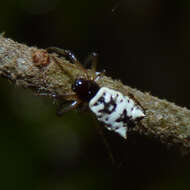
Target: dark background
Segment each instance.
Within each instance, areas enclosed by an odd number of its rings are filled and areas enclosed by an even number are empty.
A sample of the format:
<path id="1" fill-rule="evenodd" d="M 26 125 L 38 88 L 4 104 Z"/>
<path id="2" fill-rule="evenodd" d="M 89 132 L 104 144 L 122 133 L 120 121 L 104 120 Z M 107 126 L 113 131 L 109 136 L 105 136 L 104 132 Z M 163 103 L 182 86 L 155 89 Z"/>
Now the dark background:
<path id="1" fill-rule="evenodd" d="M 112 150 L 116 164 L 112 165 L 104 144 L 96 129 L 92 117 L 88 114 L 73 112 L 66 113 L 63 117 L 57 117 L 55 113 L 56 106 L 48 99 L 35 96 L 31 91 L 17 88 L 5 79 L 0 78 L 0 88 L 0 189 L 54 190 L 117 189 L 139 189 L 143 190 L 186 189 L 190 188 L 190 159 L 182 155 L 173 147 L 167 147 L 156 140 L 130 133 L 127 143 L 113 134 L 104 133 L 106 138 Z M 120 79 L 126 84 L 144 91 L 149 91 L 154 95 L 161 98 L 165 98 L 182 106 L 190 107 L 189 73 L 190 67 L 189 61 L 190 37 L 190 2 L 183 0 L 125 0 L 121 1 L 111 0 L 68 0 L 8 0 L 1 1 L 0 12 L 0 32 L 5 32 L 6 36 L 25 44 L 42 48 L 54 46 L 72 50 L 82 62 L 92 51 L 99 53 L 99 70 L 106 69 L 109 76 Z M 115 12 L 111 10 L 115 7 Z"/>

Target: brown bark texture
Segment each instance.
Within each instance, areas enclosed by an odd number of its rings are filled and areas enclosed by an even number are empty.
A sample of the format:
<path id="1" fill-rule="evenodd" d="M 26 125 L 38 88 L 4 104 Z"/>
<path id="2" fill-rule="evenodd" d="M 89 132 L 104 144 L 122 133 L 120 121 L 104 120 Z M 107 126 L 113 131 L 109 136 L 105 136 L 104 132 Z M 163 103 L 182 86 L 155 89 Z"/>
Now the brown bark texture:
<path id="1" fill-rule="evenodd" d="M 38 95 L 44 95 L 59 99 L 60 98 L 64 98 L 71 101 L 73 97 L 69 95 L 73 93 L 71 88 L 72 82 L 70 75 L 74 78 L 85 76 L 85 72 L 77 64 L 73 64 L 65 58 L 61 57 L 54 53 L 49 54 L 46 50 L 33 47 L 29 47 L 23 44 L 18 43 L 1 35 L 0 38 L 0 75 L 12 81 L 17 86 L 31 89 Z M 104 86 L 120 91 L 125 94 L 130 93 L 137 99 L 146 111 L 146 117 L 141 121 L 141 125 L 137 125 L 133 130 L 134 132 L 158 139 L 162 142 L 171 145 L 179 147 L 183 152 L 188 153 L 190 149 L 190 111 L 186 108 L 178 106 L 166 100 L 162 100 L 147 93 L 144 93 L 138 90 L 125 85 L 120 80 L 114 80 L 110 77 L 103 75 L 97 82 L 101 87 Z M 89 76 L 94 76 L 92 70 L 87 70 Z M 57 64 L 54 57 L 58 60 L 60 64 Z"/>

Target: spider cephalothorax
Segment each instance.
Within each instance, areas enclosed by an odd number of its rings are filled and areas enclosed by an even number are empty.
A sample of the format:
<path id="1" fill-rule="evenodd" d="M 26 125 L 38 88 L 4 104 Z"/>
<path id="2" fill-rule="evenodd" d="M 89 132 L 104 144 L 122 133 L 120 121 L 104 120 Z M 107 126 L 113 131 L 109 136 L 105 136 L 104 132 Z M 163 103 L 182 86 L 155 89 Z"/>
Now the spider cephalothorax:
<path id="1" fill-rule="evenodd" d="M 100 88 L 98 84 L 93 80 L 87 80 L 83 78 L 78 78 L 80 79 L 76 79 L 72 86 L 72 90 L 75 92 L 79 99 L 83 101 L 88 102 L 92 99 L 99 90 Z"/>
<path id="2" fill-rule="evenodd" d="M 127 137 L 127 132 L 128 128 L 132 128 L 141 120 L 145 117 L 145 112 L 143 108 L 137 100 L 126 91 L 126 95 L 125 95 L 118 91 L 107 87 L 101 87 L 97 84 L 97 80 L 101 77 L 101 73 L 96 73 L 95 61 L 93 61 L 92 70 L 94 73 L 94 77 L 89 77 L 87 71 L 79 62 L 71 52 L 67 50 L 62 50 L 55 48 L 53 50 L 60 54 L 60 53 L 69 56 L 72 62 L 80 67 L 85 73 L 85 77 L 80 77 L 76 79 L 73 79 L 73 83 L 71 87 L 74 93 L 75 93 L 73 97 L 73 101 L 70 105 L 70 109 L 76 108 L 80 104 L 84 103 L 88 103 L 88 106 L 91 112 L 95 114 L 97 119 L 104 124 L 107 129 L 113 131 L 117 133 L 126 139 Z M 95 57 L 95 53 L 89 58 L 94 59 Z"/>

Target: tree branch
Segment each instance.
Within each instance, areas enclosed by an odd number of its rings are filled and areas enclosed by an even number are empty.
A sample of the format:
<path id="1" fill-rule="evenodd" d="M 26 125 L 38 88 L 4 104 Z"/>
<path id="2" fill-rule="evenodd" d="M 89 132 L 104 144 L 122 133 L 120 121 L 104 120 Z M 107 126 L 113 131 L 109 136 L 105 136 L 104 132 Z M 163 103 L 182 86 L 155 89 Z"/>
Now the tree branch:
<path id="1" fill-rule="evenodd" d="M 67 73 L 60 69 L 59 65 L 55 63 L 50 54 L 45 50 L 34 47 L 29 47 L 23 44 L 18 43 L 1 35 L 0 38 L 0 75 L 14 82 L 17 86 L 21 86 L 25 88 L 30 88 L 35 91 L 39 95 L 44 95 L 52 97 L 63 97 L 72 92 L 71 86 L 72 82 Z M 156 138 L 159 138 L 161 142 L 179 146 L 183 151 L 188 152 L 190 151 L 190 110 L 178 106 L 165 100 L 161 100 L 152 96 L 148 93 L 144 93 L 130 87 L 123 85 L 119 80 L 112 80 L 110 77 L 104 76 L 97 83 L 101 86 L 106 86 L 120 91 L 124 93 L 127 91 L 133 94 L 134 96 L 146 110 L 146 117 L 141 121 L 144 127 L 138 126 L 133 129 L 135 132 Z M 71 63 L 64 58 L 60 58 L 55 54 L 54 56 L 61 61 L 63 69 L 70 72 L 74 78 L 85 75 L 84 71 L 80 69 L 77 65 Z M 94 73 L 90 70 L 87 70 L 91 76 Z M 67 100 L 71 100 L 71 97 L 66 97 Z"/>

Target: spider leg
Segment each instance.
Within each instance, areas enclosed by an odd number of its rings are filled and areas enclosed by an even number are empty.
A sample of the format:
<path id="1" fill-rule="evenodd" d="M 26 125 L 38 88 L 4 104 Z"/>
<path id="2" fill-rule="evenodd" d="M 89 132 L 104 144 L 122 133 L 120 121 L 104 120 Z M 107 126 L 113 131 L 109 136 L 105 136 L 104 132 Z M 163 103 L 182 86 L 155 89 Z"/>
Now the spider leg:
<path id="1" fill-rule="evenodd" d="M 98 54 L 94 52 L 92 53 L 88 56 L 84 62 L 84 66 L 86 69 L 89 68 L 93 71 L 93 75 L 95 76 L 89 77 L 89 80 L 94 80 L 96 78 L 97 74 L 96 69 L 97 66 Z"/>
<path id="2" fill-rule="evenodd" d="M 136 104 L 140 105 L 144 112 L 145 114 L 146 110 L 140 103 L 132 93 L 128 92 L 126 92 L 129 97 L 134 100 Z"/>
<path id="3" fill-rule="evenodd" d="M 78 63 L 78 61 L 74 54 L 69 50 L 67 50 L 55 47 L 49 47 L 48 46 L 47 51 L 50 53 L 54 52 L 61 56 L 64 56 L 69 58 L 74 65 L 77 61 Z"/>
<path id="4" fill-rule="evenodd" d="M 80 63 L 73 53 L 69 50 L 65 50 L 60 48 L 54 47 L 51 47 L 47 48 L 47 51 L 50 53 L 54 52 L 58 54 L 59 55 L 61 55 L 65 57 L 68 57 L 72 63 L 76 65 L 84 72 L 86 76 L 88 76 L 87 71 Z"/>
<path id="5" fill-rule="evenodd" d="M 105 137 L 103 130 L 99 123 L 96 122 L 95 124 L 95 128 L 96 127 L 99 134 L 103 142 L 103 144 L 104 144 L 107 151 L 107 153 L 109 156 L 111 160 L 111 162 L 114 166 L 116 162 L 113 155 L 110 145 Z M 96 121 L 95 118 L 94 121 Z"/>
<path id="6" fill-rule="evenodd" d="M 78 107 L 81 102 L 77 100 L 74 101 L 72 101 L 68 106 L 67 102 L 64 102 L 60 103 L 58 107 L 57 108 L 56 113 L 58 116 L 62 116 L 64 113 L 72 110 Z"/>
<path id="7" fill-rule="evenodd" d="M 91 65 L 90 64 L 90 69 L 92 69 L 95 73 L 96 71 L 97 64 L 98 54 L 94 52 L 92 53 L 88 56 L 84 62 L 84 66 L 86 69 L 89 65 L 90 63 Z"/>
<path id="8" fill-rule="evenodd" d="M 96 76 L 94 77 L 94 81 L 97 82 L 100 78 L 104 76 L 106 71 L 104 70 L 101 72 L 96 72 Z"/>
<path id="9" fill-rule="evenodd" d="M 55 62 L 60 68 L 63 72 L 67 74 L 73 83 L 75 80 L 75 79 L 71 73 L 72 72 L 70 72 L 66 69 L 63 67 L 62 62 L 60 62 L 60 60 L 56 57 L 52 56 L 52 58 Z"/>

